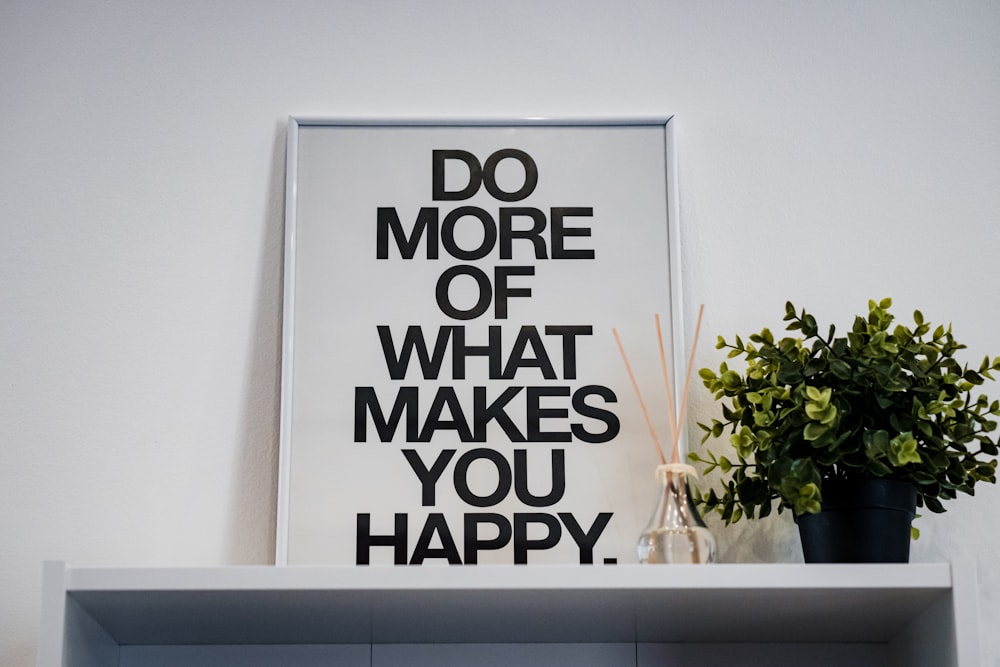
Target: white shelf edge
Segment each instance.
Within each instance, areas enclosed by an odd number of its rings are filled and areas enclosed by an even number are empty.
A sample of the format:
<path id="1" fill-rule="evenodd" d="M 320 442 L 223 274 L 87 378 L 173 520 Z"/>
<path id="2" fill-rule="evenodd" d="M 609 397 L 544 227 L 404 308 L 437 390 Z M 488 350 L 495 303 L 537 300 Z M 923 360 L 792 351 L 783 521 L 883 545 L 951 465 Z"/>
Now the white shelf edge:
<path id="1" fill-rule="evenodd" d="M 88 568 L 66 567 L 66 591 L 193 590 L 475 590 L 510 589 L 556 590 L 569 588 L 597 590 L 608 589 L 758 589 L 932 589 L 949 589 L 952 585 L 951 566 L 946 563 L 919 564 L 808 565 L 802 564 L 734 564 L 663 566 L 624 565 L 606 566 L 549 565 L 529 566 L 486 565 L 453 567 L 331 566 L 242 566 L 151 568 Z"/>

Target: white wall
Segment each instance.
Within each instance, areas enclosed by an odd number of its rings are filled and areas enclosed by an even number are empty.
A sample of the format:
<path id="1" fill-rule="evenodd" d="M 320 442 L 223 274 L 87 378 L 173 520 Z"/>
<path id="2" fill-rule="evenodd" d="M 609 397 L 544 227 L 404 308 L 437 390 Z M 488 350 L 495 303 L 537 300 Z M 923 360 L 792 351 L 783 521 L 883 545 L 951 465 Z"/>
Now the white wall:
<path id="1" fill-rule="evenodd" d="M 280 324 L 284 124 L 288 115 L 385 116 L 678 116 L 686 317 L 705 302 L 704 340 L 779 325 L 786 298 L 810 308 L 823 320 L 848 323 L 870 297 L 894 296 L 901 315 L 919 306 L 930 319 L 951 321 L 976 358 L 1000 353 L 1000 267 L 1000 4 L 993 2 L 774 2 L 533 1 L 482 2 L 267 2 L 0 0 L 0 419 L 4 457 L 0 463 L 0 665 L 33 663 L 42 559 L 64 559 L 78 565 L 269 563 L 273 557 Z M 981 567 L 983 628 L 1000 628 L 1000 493 L 992 486 L 952 504 L 946 515 L 923 518 L 914 561 L 972 557 Z M 718 532 L 726 560 L 795 560 L 801 557 L 788 521 L 767 521 Z M 706 343 L 696 363 L 715 366 L 720 356 Z M 707 414 L 707 397 L 695 396 L 691 420 Z M 987 656 L 1000 656 L 1000 640 L 985 632 Z"/>

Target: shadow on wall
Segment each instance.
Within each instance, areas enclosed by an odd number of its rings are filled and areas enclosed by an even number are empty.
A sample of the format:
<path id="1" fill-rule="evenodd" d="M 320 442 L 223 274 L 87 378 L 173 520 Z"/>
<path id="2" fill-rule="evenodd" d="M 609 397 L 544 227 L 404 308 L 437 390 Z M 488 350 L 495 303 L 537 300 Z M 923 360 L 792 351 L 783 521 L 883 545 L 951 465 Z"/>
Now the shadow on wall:
<path id="1" fill-rule="evenodd" d="M 726 526 L 716 514 L 712 513 L 706 516 L 706 521 L 719 543 L 719 563 L 802 563 L 803 557 L 797 527 L 790 512 L 785 512 L 780 515 L 775 514 L 762 521 L 749 521 L 745 520 Z"/>
<path id="2" fill-rule="evenodd" d="M 283 120 L 276 127 L 258 263 L 255 306 L 247 365 L 249 376 L 244 383 L 245 391 L 242 419 L 242 445 L 235 466 L 237 476 L 230 514 L 231 519 L 226 547 L 226 560 L 232 564 L 273 564 L 275 560 L 276 517 L 281 385 L 282 303 L 284 235 L 285 151 L 287 124 Z"/>

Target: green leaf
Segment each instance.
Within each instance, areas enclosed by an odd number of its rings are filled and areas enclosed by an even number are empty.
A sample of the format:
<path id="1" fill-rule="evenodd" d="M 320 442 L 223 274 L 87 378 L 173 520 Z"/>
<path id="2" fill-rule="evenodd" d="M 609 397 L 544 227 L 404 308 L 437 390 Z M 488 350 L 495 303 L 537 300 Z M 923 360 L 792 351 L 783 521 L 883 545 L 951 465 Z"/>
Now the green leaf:
<path id="1" fill-rule="evenodd" d="M 808 398 L 822 408 L 829 404 L 832 394 L 832 390 L 828 388 L 822 389 L 812 386 L 806 386 L 806 393 Z"/>
<path id="2" fill-rule="evenodd" d="M 892 469 L 887 465 L 881 461 L 877 460 L 869 461 L 868 468 L 875 477 L 886 477 L 892 475 Z"/>
<path id="3" fill-rule="evenodd" d="M 836 420 L 837 416 L 837 408 L 833 405 L 828 405 L 822 408 L 819 404 L 812 402 L 808 402 L 805 407 L 805 412 L 807 417 L 812 420 L 827 426 L 832 426 Z"/>
<path id="4" fill-rule="evenodd" d="M 881 429 L 873 431 L 866 431 L 863 435 L 863 439 L 867 454 L 870 459 L 877 459 L 887 455 L 889 450 L 889 445 L 890 439 L 887 431 Z"/>
<path id="5" fill-rule="evenodd" d="M 903 466 L 909 463 L 920 463 L 922 460 L 917 450 L 918 444 L 910 432 L 906 432 L 897 436 L 890 441 L 888 456 L 893 465 L 898 466 Z"/>
<path id="6" fill-rule="evenodd" d="M 912 481 L 920 485 L 932 485 L 937 483 L 937 479 L 932 475 L 926 472 L 920 471 L 915 471 L 910 475 Z"/>
<path id="7" fill-rule="evenodd" d="M 941 513 L 945 512 L 945 509 L 941 503 L 935 498 L 927 496 L 923 496 L 923 501 L 926 507 L 932 512 L 937 513 Z"/>
<path id="8" fill-rule="evenodd" d="M 773 423 L 775 416 L 773 413 L 766 411 L 755 411 L 753 417 L 755 426 L 760 427 L 765 427 L 769 426 Z"/>
<path id="9" fill-rule="evenodd" d="M 738 373 L 730 370 L 723 373 L 721 377 L 721 381 L 724 388 L 729 391 L 735 390 L 742 386 L 742 379 Z"/>
<path id="10" fill-rule="evenodd" d="M 742 426 L 739 432 L 733 434 L 730 438 L 730 442 L 742 458 L 747 458 L 751 456 L 753 452 L 754 440 L 754 434 L 748 426 Z"/>
<path id="11" fill-rule="evenodd" d="M 821 423 L 811 422 L 805 426 L 803 430 L 803 435 L 804 439 L 811 442 L 819 439 L 828 433 L 829 427 Z"/>
<path id="12" fill-rule="evenodd" d="M 829 364 L 830 372 L 839 379 L 844 380 L 850 380 L 852 371 L 851 367 L 848 363 L 840 359 L 832 359 Z"/>
<path id="13" fill-rule="evenodd" d="M 978 373 L 972 370 L 968 370 L 964 373 L 963 377 L 965 380 L 974 385 L 981 385 L 984 381 L 982 376 Z"/>
<path id="14" fill-rule="evenodd" d="M 802 486 L 794 502 L 794 510 L 797 515 L 808 514 L 815 514 L 821 512 L 821 498 L 819 488 L 817 484 L 811 482 Z"/>
<path id="15" fill-rule="evenodd" d="M 786 365 L 782 365 L 779 370 L 776 378 L 779 383 L 785 385 L 794 385 L 800 383 L 804 378 L 802 373 L 797 367 Z"/>

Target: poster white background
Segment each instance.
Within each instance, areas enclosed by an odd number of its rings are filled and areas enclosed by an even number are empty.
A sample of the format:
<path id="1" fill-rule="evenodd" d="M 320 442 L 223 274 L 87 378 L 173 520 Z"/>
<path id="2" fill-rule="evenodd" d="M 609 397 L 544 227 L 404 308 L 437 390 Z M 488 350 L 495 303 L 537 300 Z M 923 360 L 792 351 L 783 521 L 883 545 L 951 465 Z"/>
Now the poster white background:
<path id="1" fill-rule="evenodd" d="M 462 127 L 301 125 L 298 132 L 294 232 L 294 295 L 291 301 L 291 368 L 286 380 L 288 491 L 288 563 L 355 563 L 358 514 L 370 514 L 370 534 L 407 540 L 408 562 L 441 563 L 458 553 L 466 563 L 464 516 L 470 513 L 498 513 L 515 528 L 506 546 L 474 550 L 477 563 L 516 562 L 517 524 L 526 525 L 527 562 L 635 562 L 635 543 L 652 509 L 651 479 L 658 460 L 610 331 L 616 326 L 633 343 L 634 363 L 657 358 L 653 313 L 662 314 L 669 335 L 671 277 L 668 246 L 666 128 L 660 125 Z M 377 210 L 392 207 L 405 234 L 411 235 L 421 208 L 435 208 L 439 222 L 463 205 L 479 208 L 499 227 L 500 208 L 531 207 L 545 217 L 541 251 L 524 237 L 511 240 L 512 257 L 502 258 L 499 240 L 482 259 L 454 258 L 441 238 L 437 258 L 429 258 L 426 228 L 414 256 L 407 260 L 390 232 L 387 257 L 377 257 Z M 537 170 L 537 187 L 518 201 L 499 201 L 484 187 L 462 201 L 434 201 L 432 184 L 433 150 L 468 151 L 483 165 L 494 152 L 510 148 L 526 153 Z M 417 387 L 417 427 L 423 430 L 438 392 L 455 392 L 462 415 L 454 415 L 455 401 L 434 414 L 443 422 L 475 421 L 474 387 L 482 387 L 491 403 L 510 387 L 518 392 L 503 408 L 516 429 L 490 422 L 483 442 L 445 424 L 417 442 L 407 441 L 405 415 L 389 437 L 381 438 L 369 413 L 364 434 L 356 434 L 357 387 L 372 387 L 382 414 L 389 417 L 401 387 Z M 491 279 L 498 267 L 528 267 L 533 275 L 511 275 L 506 317 L 496 316 L 496 296 L 486 312 L 467 320 L 450 317 L 437 296 L 437 284 L 449 267 L 472 266 Z M 467 346 L 489 347 L 490 328 L 501 327 L 489 353 L 514 372 L 492 377 L 487 356 L 467 355 L 463 379 L 452 363 L 453 340 L 438 373 L 424 371 L 414 353 L 404 378 L 391 379 L 386 354 L 395 360 L 408 327 L 417 326 L 431 351 L 443 327 L 461 327 Z M 402 450 L 415 450 L 428 470 L 443 451 L 455 452 L 434 485 L 434 505 L 422 506 L 422 484 Z M 497 462 L 475 453 L 479 447 L 500 453 L 512 471 L 514 487 L 503 499 L 477 508 L 462 499 L 456 485 L 484 498 L 503 488 Z M 528 435 L 528 394 L 533 386 L 567 395 L 543 395 L 538 404 L 553 415 L 538 421 L 542 433 L 563 433 L 570 441 L 554 443 Z M 520 478 L 534 496 L 546 496 L 562 481 L 553 469 L 553 449 L 565 456 L 565 495 L 538 508 L 524 503 L 515 493 Z M 488 247 L 480 218 L 464 214 L 455 225 L 455 244 L 465 251 Z M 448 282 L 447 299 L 458 310 L 471 310 L 481 295 L 474 279 L 464 275 Z M 508 194 L 521 190 L 527 176 L 522 162 L 510 156 L 496 163 L 497 187 Z M 464 161 L 445 160 L 444 186 L 451 193 L 465 188 L 471 177 Z M 566 521 L 589 533 L 602 512 L 613 515 L 580 549 Z M 553 239 L 553 209 L 576 208 L 563 224 L 577 233 Z M 646 366 L 657 406 L 666 414 L 658 362 Z M 370 563 L 393 562 L 395 551 L 387 545 L 364 548 Z M 578 414 L 570 394 L 588 393 L 587 404 L 610 414 L 603 416 Z M 571 336 L 544 333 L 552 325 L 589 327 L 590 333 Z M 479 527 L 479 540 L 498 539 L 501 529 L 491 522 Z M 530 346 L 515 344 L 524 327 L 536 327 Z M 526 516 L 533 512 L 560 518 L 558 528 Z M 390 329 L 394 344 L 383 350 L 378 326 Z M 436 524 L 424 531 L 429 514 L 443 514 L 447 530 Z M 407 536 L 398 536 L 394 516 L 407 515 Z M 598 437 L 588 443 L 572 434 L 572 424 Z M 523 231 L 534 222 L 517 215 L 510 226 Z M 538 542 L 550 534 L 562 537 L 550 549 Z M 525 450 L 526 467 L 515 466 L 515 450 Z M 575 360 L 563 357 L 567 343 L 575 349 Z M 574 257 L 554 258 L 560 246 Z"/>

